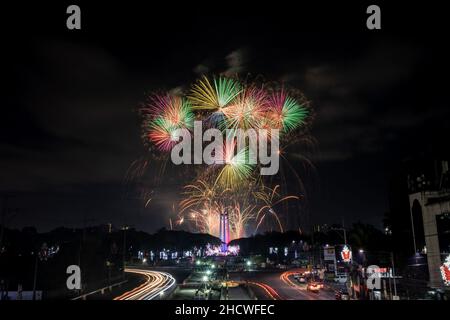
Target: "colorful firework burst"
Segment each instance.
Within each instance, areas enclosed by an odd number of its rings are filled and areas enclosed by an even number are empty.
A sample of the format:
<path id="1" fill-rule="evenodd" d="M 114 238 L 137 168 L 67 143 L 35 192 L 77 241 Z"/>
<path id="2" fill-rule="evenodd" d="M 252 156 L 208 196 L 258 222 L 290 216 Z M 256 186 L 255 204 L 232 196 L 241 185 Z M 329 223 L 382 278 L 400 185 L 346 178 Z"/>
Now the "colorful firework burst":
<path id="1" fill-rule="evenodd" d="M 178 141 L 177 130 L 182 129 L 192 130 L 194 118 L 207 121 L 215 128 L 220 129 L 225 137 L 225 143 L 215 151 L 215 164 L 199 170 L 196 182 L 185 187 L 184 198 L 180 203 L 180 212 L 173 224 L 179 226 L 188 224 L 198 231 L 219 235 L 220 215 L 226 213 L 229 219 L 231 238 L 243 237 L 250 225 L 256 230 L 262 225 L 277 223 L 279 230 L 284 231 L 282 219 L 276 211 L 278 204 L 291 199 L 300 199 L 296 196 L 282 196 L 278 185 L 272 189 L 264 185 L 261 177 L 254 174 L 259 165 L 248 161 L 252 156 L 248 147 L 236 148 L 236 139 L 227 139 L 230 129 L 234 134 L 237 129 L 266 129 L 268 133 L 258 132 L 259 137 L 263 134 L 271 137 L 274 128 L 283 133 L 283 143 L 291 143 L 301 130 L 295 131 L 306 124 L 309 113 L 303 101 L 295 92 L 269 85 L 261 86 L 222 76 L 209 78 L 204 76 L 191 87 L 186 98 L 167 94 L 153 96 L 147 106 L 141 110 L 143 115 L 143 131 L 144 139 L 161 159 L 166 159 L 166 155 Z"/>
<path id="2" fill-rule="evenodd" d="M 230 228 L 230 238 L 234 239 L 246 236 L 250 226 L 254 225 L 256 232 L 263 222 L 274 220 L 282 232 L 284 229 L 280 218 L 274 207 L 287 200 L 300 199 L 296 196 L 289 196 L 281 197 L 278 191 L 279 185 L 272 189 L 261 184 L 248 184 L 240 189 L 238 193 L 234 193 L 229 190 L 223 193 L 221 188 L 200 180 L 196 184 L 186 186 L 186 190 L 184 194 L 186 198 L 180 202 L 181 210 L 178 219 L 178 225 L 189 223 L 195 230 L 217 236 L 219 236 L 220 218 L 220 214 L 227 214 Z"/>
<path id="3" fill-rule="evenodd" d="M 241 148 L 236 151 L 236 139 L 226 139 L 221 154 L 218 155 L 219 160 L 219 164 L 223 165 L 223 166 L 216 178 L 214 185 L 220 185 L 222 188 L 234 190 L 241 185 L 240 184 L 251 176 L 254 166 L 254 165 L 250 163 L 250 152 L 248 147 Z"/>
<path id="4" fill-rule="evenodd" d="M 295 99 L 287 94 L 285 90 L 281 89 L 270 94 L 267 99 L 268 103 L 267 119 L 269 120 L 269 126 L 272 128 L 276 128 L 288 132 L 293 130 L 303 125 L 308 114 L 307 109 Z"/>
<path id="5" fill-rule="evenodd" d="M 263 204 L 259 210 L 256 215 L 257 226 L 255 230 L 257 230 L 263 221 L 269 216 L 274 217 L 278 224 L 280 231 L 283 232 L 283 226 L 279 217 L 274 208 L 277 205 L 287 200 L 292 199 L 299 200 L 300 198 L 296 196 L 291 195 L 283 197 L 276 191 L 281 187 L 277 185 L 272 189 L 263 185 L 262 185 L 260 190 L 255 191 L 254 194 L 255 198 L 259 200 Z"/>
<path id="6" fill-rule="evenodd" d="M 222 112 L 225 107 L 241 92 L 241 85 L 238 80 L 224 77 L 213 78 L 213 86 L 207 77 L 203 75 L 203 78 L 193 85 L 189 97 L 194 109 L 207 110 L 217 112 Z"/>
<path id="7" fill-rule="evenodd" d="M 250 87 L 241 91 L 226 109 L 222 110 L 225 116 L 224 122 L 221 124 L 222 128 L 233 129 L 258 129 L 265 116 L 265 110 L 267 106 L 267 99 L 266 92 L 262 89 L 254 87 Z"/>
<path id="8" fill-rule="evenodd" d="M 188 213 L 184 213 L 178 220 L 179 224 L 188 223 L 192 224 L 196 230 L 204 233 L 208 233 L 215 236 L 219 236 L 220 220 L 220 215 L 224 213 L 228 215 L 230 230 L 230 238 L 234 239 L 242 237 L 246 235 L 246 228 L 251 221 L 255 218 L 255 205 L 242 205 L 238 202 L 236 202 L 228 207 L 221 203 L 216 203 L 210 206 L 206 204 L 204 207 L 197 209 L 191 209 Z"/>
<path id="9" fill-rule="evenodd" d="M 167 151 L 171 150 L 178 140 L 175 134 L 179 129 L 191 129 L 193 126 L 194 116 L 190 102 L 187 99 L 176 96 L 164 95 L 166 96 L 153 96 L 152 103 L 149 108 L 152 112 L 144 124 L 144 129 L 146 137 L 161 151 Z"/>

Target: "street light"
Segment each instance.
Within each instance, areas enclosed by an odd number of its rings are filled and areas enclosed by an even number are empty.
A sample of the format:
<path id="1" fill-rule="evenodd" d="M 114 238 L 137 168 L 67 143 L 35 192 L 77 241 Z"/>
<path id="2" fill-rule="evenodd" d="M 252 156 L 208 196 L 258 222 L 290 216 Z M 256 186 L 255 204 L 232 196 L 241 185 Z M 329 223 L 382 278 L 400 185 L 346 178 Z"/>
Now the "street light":
<path id="1" fill-rule="evenodd" d="M 346 229 L 342 227 L 343 228 L 333 228 L 330 230 L 335 231 L 342 231 L 343 233 L 344 244 L 347 244 L 347 240 Z"/>
<path id="2" fill-rule="evenodd" d="M 203 283 L 204 282 L 207 282 L 208 280 L 208 276 L 204 275 L 202 278 Z"/>
<path id="3" fill-rule="evenodd" d="M 392 277 L 394 288 L 394 296 L 392 296 L 392 290 L 390 290 L 391 299 L 393 300 L 396 299 L 397 297 L 397 288 L 395 271 L 394 254 L 392 251 L 375 251 L 376 253 L 380 254 L 386 254 L 390 256 L 391 269 L 392 275 L 389 276 L 389 284 L 390 286 L 391 277 Z M 360 253 L 364 253 L 364 250 L 362 249 L 359 250 Z M 373 253 L 375 252 L 369 252 L 369 254 Z"/>

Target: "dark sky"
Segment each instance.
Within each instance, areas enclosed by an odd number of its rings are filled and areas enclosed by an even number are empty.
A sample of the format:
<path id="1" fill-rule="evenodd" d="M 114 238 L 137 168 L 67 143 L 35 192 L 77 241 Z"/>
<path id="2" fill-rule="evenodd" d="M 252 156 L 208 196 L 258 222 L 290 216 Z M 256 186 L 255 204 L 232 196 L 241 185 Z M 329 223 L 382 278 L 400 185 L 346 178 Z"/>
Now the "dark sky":
<path id="1" fill-rule="evenodd" d="M 70 31 L 65 28 L 65 8 L 71 3 L 8 7 L 4 22 L 10 32 L 3 38 L 6 68 L 0 132 L 0 192 L 12 195 L 9 205 L 19 211 L 9 222 L 11 226 L 35 225 L 43 231 L 61 225 L 76 225 L 112 222 L 118 225 L 126 223 L 149 232 L 166 225 L 177 186 L 167 182 L 157 190 L 156 199 L 150 208 L 144 209 L 138 200 L 127 195 L 123 181 L 125 173 L 130 164 L 146 152 L 140 138 L 139 118 L 135 109 L 152 90 L 184 88 L 203 72 L 214 73 L 225 72 L 256 75 L 302 90 L 317 114 L 310 133 L 315 140 L 314 153 L 306 153 L 315 166 L 316 179 L 305 187 L 310 190 L 308 214 L 313 222 L 340 222 L 343 217 L 347 224 L 360 220 L 380 226 L 388 205 L 387 184 L 394 168 L 404 159 L 422 151 L 433 151 L 448 145 L 448 51 L 445 47 L 448 37 L 444 31 L 442 15 L 429 8 L 382 5 L 382 30 L 370 31 L 365 28 L 365 5 L 347 5 L 339 7 L 319 4 L 315 7 L 293 7 L 283 2 L 277 7 L 229 7 L 224 2 L 222 10 L 207 10 L 205 5 L 179 7 L 174 3 L 167 7 L 135 3 L 117 4 L 105 3 L 95 6 L 79 1 L 82 12 L 82 31 Z M 288 156 L 293 166 L 300 166 L 299 159 L 307 151 L 299 150 Z"/>

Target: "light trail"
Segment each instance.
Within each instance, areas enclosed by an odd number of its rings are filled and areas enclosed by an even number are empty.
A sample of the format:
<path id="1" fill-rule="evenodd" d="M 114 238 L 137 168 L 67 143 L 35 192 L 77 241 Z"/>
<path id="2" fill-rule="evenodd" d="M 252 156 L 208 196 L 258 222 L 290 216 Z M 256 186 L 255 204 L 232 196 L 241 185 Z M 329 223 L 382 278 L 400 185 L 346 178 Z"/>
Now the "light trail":
<path id="1" fill-rule="evenodd" d="M 307 290 L 302 288 L 290 280 L 289 277 L 290 276 L 294 275 L 294 274 L 299 272 L 299 270 L 294 270 L 296 271 L 287 271 L 281 274 L 280 276 L 280 280 L 284 281 L 283 282 L 291 287 L 297 291 L 302 297 L 307 299 L 308 300 L 314 300 L 314 298 L 313 298 L 307 294 L 305 294 L 306 291 Z"/>
<path id="2" fill-rule="evenodd" d="M 142 275 L 146 277 L 146 281 L 141 285 L 113 299 L 116 300 L 151 300 L 162 295 L 163 293 L 174 285 L 175 285 L 176 281 L 173 276 L 167 273 L 163 272 L 147 270 L 139 269 L 131 269 L 127 268 L 124 272 L 134 273 Z"/>
<path id="3" fill-rule="evenodd" d="M 269 297 L 273 300 L 283 300 L 281 296 L 277 293 L 277 291 L 268 285 L 264 283 L 258 282 L 250 282 L 248 283 L 259 287 L 264 290 Z"/>
<path id="4" fill-rule="evenodd" d="M 280 280 L 284 281 L 283 282 L 291 287 L 297 291 L 302 297 L 307 299 L 308 300 L 315 300 L 319 299 L 320 300 L 324 300 L 324 298 L 318 298 L 318 296 L 312 296 L 308 293 L 306 289 L 301 287 L 297 284 L 290 280 L 289 277 L 297 273 L 303 272 L 306 270 L 302 269 L 298 269 L 296 270 L 286 271 L 280 275 Z"/>
<path id="5" fill-rule="evenodd" d="M 281 280 L 285 283 L 294 288 L 300 291 L 304 291 L 297 285 L 289 279 L 289 276 L 291 276 L 295 274 L 301 272 L 297 270 L 298 271 L 287 271 L 281 274 L 280 276 L 280 280 Z"/>

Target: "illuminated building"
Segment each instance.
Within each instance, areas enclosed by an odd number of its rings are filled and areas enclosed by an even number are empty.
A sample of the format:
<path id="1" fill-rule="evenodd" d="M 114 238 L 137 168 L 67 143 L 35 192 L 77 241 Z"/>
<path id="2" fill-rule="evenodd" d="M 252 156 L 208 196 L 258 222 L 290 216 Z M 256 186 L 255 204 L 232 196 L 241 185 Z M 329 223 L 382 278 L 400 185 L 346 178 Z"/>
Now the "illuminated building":
<path id="1" fill-rule="evenodd" d="M 435 174 L 431 176 L 424 174 L 410 177 L 410 190 L 409 199 L 411 219 L 411 228 L 413 232 L 412 238 L 414 247 L 416 252 L 421 251 L 426 252 L 429 276 L 429 287 L 436 288 L 440 288 L 447 287 L 442 276 L 442 266 L 445 265 L 445 259 L 448 255 L 450 250 L 450 197 L 448 161 L 442 161 L 434 166 Z M 415 232 L 417 224 L 423 225 L 425 243 L 425 247 L 421 248 L 418 244 Z M 418 213 L 421 219 L 415 219 Z"/>

